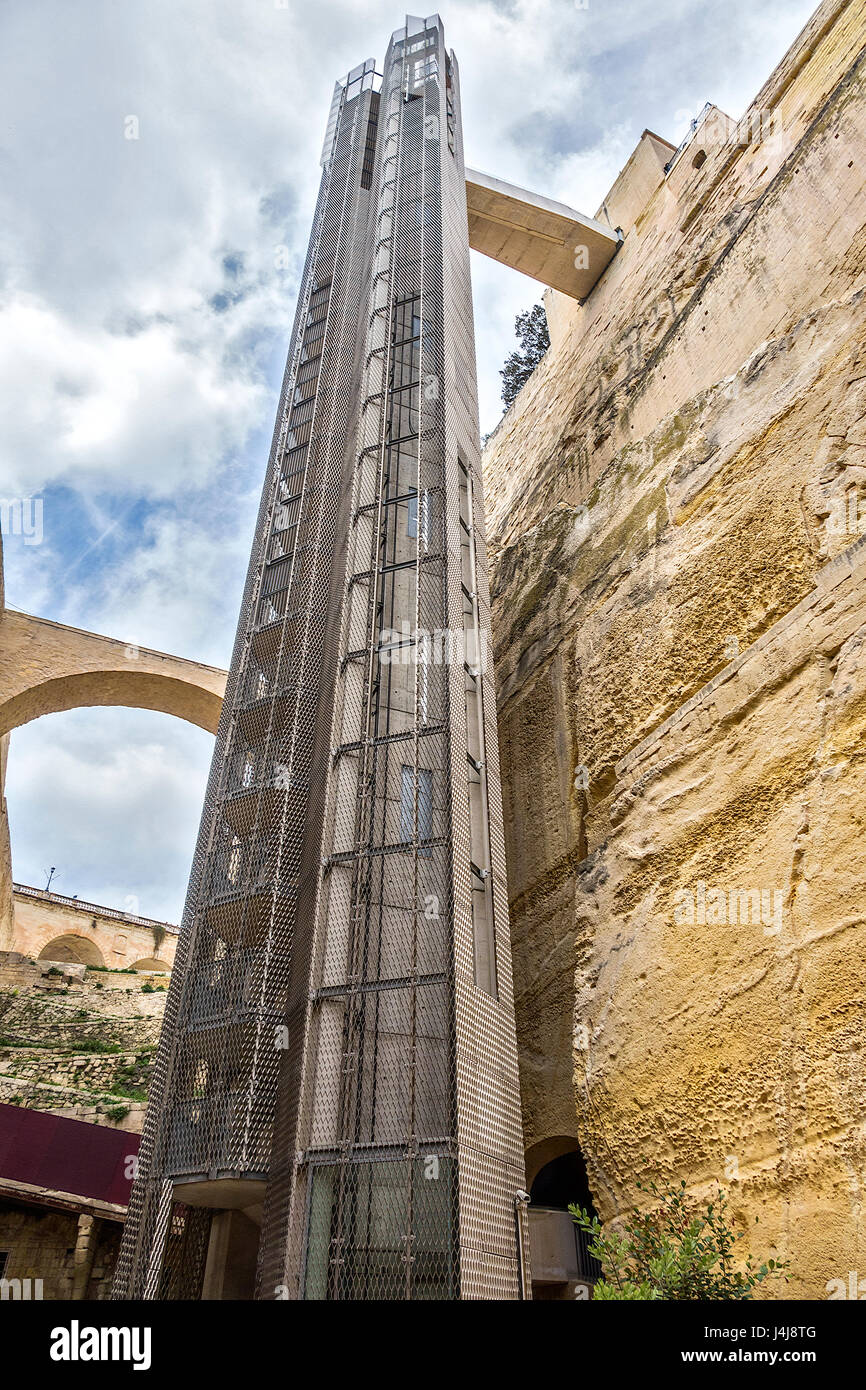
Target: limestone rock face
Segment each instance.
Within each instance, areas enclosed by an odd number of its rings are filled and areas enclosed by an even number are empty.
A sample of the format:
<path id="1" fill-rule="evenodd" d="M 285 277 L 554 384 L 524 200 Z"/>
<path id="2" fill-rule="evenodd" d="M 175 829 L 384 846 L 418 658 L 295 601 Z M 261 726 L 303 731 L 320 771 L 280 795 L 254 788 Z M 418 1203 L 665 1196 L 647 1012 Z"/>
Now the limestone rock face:
<path id="1" fill-rule="evenodd" d="M 862 1189 L 866 1176 L 866 837 L 866 196 L 865 3 L 822 5 L 756 100 L 742 142 L 698 128 L 665 175 L 655 145 L 627 167 L 606 203 L 627 234 L 621 251 L 583 306 L 556 300 L 554 345 L 486 447 L 485 472 L 522 1089 L 529 1169 L 559 1136 L 579 1141 L 603 1219 L 638 1201 L 637 1178 L 684 1179 L 697 1196 L 721 1180 L 756 1252 L 792 1261 L 787 1297 L 826 1297 L 827 1282 L 866 1268 Z"/>

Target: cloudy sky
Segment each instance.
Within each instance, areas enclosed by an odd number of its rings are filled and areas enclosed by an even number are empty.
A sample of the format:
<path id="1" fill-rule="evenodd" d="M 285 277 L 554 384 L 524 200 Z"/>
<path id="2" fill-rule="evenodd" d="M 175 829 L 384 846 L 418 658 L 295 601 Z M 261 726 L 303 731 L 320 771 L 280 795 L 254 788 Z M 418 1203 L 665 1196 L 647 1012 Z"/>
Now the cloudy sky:
<path id="1" fill-rule="evenodd" d="M 334 79 L 368 56 L 380 58 L 404 11 L 371 0 L 2 0 L 0 21 L 0 497 L 42 497 L 45 536 L 39 545 L 4 536 L 8 603 L 56 620 L 219 665 L 227 664 L 318 177 L 318 158 Z M 456 0 L 440 11 L 461 68 L 467 162 L 592 213 L 646 126 L 676 142 L 708 98 L 738 117 L 815 7 L 808 0 Z M 42 886 L 53 864 L 57 891 L 175 921 L 181 909 L 212 743 L 204 732 L 152 712 L 97 709 L 50 716 L 14 733 L 7 784 L 16 879 Z M 537 302 L 538 286 L 472 253 L 483 431 L 492 429 L 500 415 L 498 368 L 513 345 L 513 315 Z"/>

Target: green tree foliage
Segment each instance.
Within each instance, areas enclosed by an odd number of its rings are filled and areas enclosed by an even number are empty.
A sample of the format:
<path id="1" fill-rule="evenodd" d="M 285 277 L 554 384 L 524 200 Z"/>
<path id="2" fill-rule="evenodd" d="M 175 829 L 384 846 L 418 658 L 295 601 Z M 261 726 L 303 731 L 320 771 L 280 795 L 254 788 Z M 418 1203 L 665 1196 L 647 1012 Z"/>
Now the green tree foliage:
<path id="1" fill-rule="evenodd" d="M 724 1191 L 720 1187 L 716 1199 L 699 1208 L 688 1203 L 684 1180 L 679 1188 L 659 1189 L 654 1182 L 636 1185 L 652 1198 L 651 1210 L 630 1213 L 619 1231 L 604 1232 L 596 1216 L 575 1205 L 568 1207 L 577 1225 L 590 1237 L 589 1250 L 602 1264 L 602 1278 L 594 1285 L 593 1298 L 603 1300 L 740 1300 L 753 1298 L 755 1288 L 771 1275 L 784 1275 L 789 1263 L 769 1260 L 758 1267 L 748 1255 L 740 1268 L 734 1265 L 734 1249 L 745 1233 L 733 1231 Z"/>
<path id="2" fill-rule="evenodd" d="M 507 408 L 511 404 L 550 346 L 548 327 L 545 310 L 540 302 L 530 310 L 515 317 L 515 329 L 521 348 L 508 357 L 500 374 L 503 380 L 502 398 Z"/>

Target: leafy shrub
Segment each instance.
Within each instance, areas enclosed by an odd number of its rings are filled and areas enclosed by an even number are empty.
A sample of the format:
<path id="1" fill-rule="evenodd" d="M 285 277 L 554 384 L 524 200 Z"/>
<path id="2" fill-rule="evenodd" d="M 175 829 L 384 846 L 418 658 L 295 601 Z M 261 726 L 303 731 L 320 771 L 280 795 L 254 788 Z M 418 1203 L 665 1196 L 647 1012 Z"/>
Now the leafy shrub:
<path id="1" fill-rule="evenodd" d="M 755 1289 L 769 1277 L 786 1273 L 788 1262 L 771 1259 L 757 1266 L 750 1255 L 738 1269 L 733 1260 L 736 1245 L 745 1235 L 733 1230 L 724 1191 L 719 1186 L 717 1198 L 701 1207 L 689 1203 L 683 1180 L 679 1188 L 658 1188 L 654 1182 L 636 1187 L 650 1195 L 654 1204 L 648 1211 L 635 1211 L 623 1220 L 621 1231 L 604 1231 L 596 1216 L 575 1205 L 568 1207 L 578 1226 L 590 1237 L 589 1250 L 601 1263 L 603 1274 L 592 1290 L 594 1300 L 751 1300 Z"/>
<path id="2" fill-rule="evenodd" d="M 105 1113 L 115 1124 L 119 1124 L 127 1117 L 132 1107 L 120 1104 L 115 1105 L 110 1105 L 105 1107 Z"/>

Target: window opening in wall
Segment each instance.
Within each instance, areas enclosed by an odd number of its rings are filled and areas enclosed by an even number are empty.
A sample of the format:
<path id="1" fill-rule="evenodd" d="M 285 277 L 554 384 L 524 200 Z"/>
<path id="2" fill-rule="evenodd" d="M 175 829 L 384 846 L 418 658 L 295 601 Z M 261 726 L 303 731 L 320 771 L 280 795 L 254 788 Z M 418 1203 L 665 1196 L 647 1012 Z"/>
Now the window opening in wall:
<path id="1" fill-rule="evenodd" d="M 417 768 L 417 836 L 419 844 L 431 840 L 433 833 L 433 774 L 431 769 Z M 402 765 L 401 772 L 400 832 L 401 841 L 411 843 L 415 838 L 415 783 L 416 771 L 412 766 Z M 432 849 L 428 845 L 419 849 L 419 855 L 429 857 Z"/>

